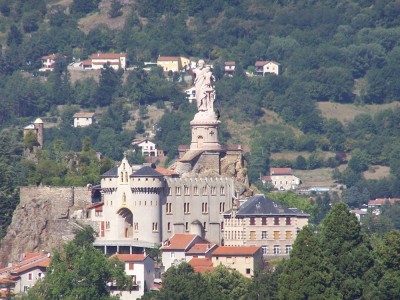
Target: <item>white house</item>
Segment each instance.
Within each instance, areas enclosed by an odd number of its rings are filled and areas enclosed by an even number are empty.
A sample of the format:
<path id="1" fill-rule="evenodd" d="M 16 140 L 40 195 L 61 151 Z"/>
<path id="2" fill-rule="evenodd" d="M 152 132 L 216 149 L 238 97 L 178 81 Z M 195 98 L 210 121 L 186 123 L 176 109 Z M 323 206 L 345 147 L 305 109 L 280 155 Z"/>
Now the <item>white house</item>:
<path id="1" fill-rule="evenodd" d="M 234 61 L 226 61 L 224 64 L 224 74 L 230 76 L 232 76 L 235 71 L 236 66 Z"/>
<path id="2" fill-rule="evenodd" d="M 186 252 L 196 244 L 208 244 L 208 241 L 195 234 L 174 234 L 171 238 L 164 242 L 161 248 L 162 256 L 162 261 L 164 266 L 166 270 L 174 264 L 178 264 L 183 261 L 187 261 L 186 258 Z"/>
<path id="3" fill-rule="evenodd" d="M 196 99 L 196 91 L 195 87 L 192 87 L 192 88 L 185 90 L 185 92 L 186 96 L 189 101 L 189 103 L 192 103 L 194 99 L 195 101 Z"/>
<path id="4" fill-rule="evenodd" d="M 261 178 L 262 183 L 270 182 L 276 189 L 281 190 L 289 190 L 296 189 L 300 184 L 300 179 L 294 175 L 291 168 L 271 168 L 270 171 L 270 176 L 265 176 Z"/>
<path id="5" fill-rule="evenodd" d="M 116 70 L 121 69 L 126 70 L 127 66 L 127 57 L 126 53 L 97 53 L 90 55 L 89 59 L 85 60 L 80 63 L 80 67 L 83 69 L 87 69 L 98 70 L 103 69 L 104 65 L 107 65 Z"/>
<path id="6" fill-rule="evenodd" d="M 155 263 L 153 259 L 149 256 L 142 254 L 116 254 L 112 256 L 117 258 L 124 263 L 125 267 L 125 274 L 132 278 L 132 291 L 122 291 L 117 289 L 117 287 L 111 287 L 111 295 L 119 295 L 121 300 L 127 300 L 140 298 L 145 293 L 145 289 L 149 289 L 153 284 L 155 276 Z"/>
<path id="7" fill-rule="evenodd" d="M 136 146 L 140 148 L 143 156 L 152 156 L 156 157 L 160 155 L 160 154 L 156 147 L 156 144 L 152 142 L 147 139 L 134 139 L 131 144 L 135 147 Z"/>
<path id="8" fill-rule="evenodd" d="M 95 124 L 95 115 L 97 115 L 93 112 L 78 112 L 73 115 L 74 121 L 74 126 L 75 128 L 80 127 L 84 127 L 92 125 L 94 122 Z"/>
<path id="9" fill-rule="evenodd" d="M 256 61 L 255 66 L 256 75 L 260 76 L 264 76 L 267 73 L 278 75 L 282 74 L 281 73 L 281 66 L 278 62 L 272 61 Z"/>

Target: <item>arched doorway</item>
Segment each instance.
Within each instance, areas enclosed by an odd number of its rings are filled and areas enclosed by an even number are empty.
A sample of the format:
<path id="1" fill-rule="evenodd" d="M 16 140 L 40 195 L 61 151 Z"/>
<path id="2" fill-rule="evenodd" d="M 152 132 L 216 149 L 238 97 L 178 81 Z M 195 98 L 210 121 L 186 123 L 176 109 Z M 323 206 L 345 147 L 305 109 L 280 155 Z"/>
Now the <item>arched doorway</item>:
<path id="1" fill-rule="evenodd" d="M 123 231 L 123 236 L 126 238 L 133 238 L 133 215 L 131 211 L 127 208 L 121 208 L 118 212 L 118 214 L 122 220 L 123 222 L 123 228 L 121 228 Z"/>

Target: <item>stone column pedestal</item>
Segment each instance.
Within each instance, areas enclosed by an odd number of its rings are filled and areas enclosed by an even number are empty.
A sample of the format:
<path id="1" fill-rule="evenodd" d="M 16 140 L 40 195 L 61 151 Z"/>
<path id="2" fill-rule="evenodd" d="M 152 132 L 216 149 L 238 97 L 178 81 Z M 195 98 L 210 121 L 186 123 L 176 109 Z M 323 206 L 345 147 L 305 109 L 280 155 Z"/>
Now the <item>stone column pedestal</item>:
<path id="1" fill-rule="evenodd" d="M 190 150 L 220 150 L 221 146 L 218 140 L 218 133 L 220 121 L 217 118 L 214 112 L 209 112 L 198 112 L 190 123 L 192 131 L 192 138 L 190 148 Z"/>

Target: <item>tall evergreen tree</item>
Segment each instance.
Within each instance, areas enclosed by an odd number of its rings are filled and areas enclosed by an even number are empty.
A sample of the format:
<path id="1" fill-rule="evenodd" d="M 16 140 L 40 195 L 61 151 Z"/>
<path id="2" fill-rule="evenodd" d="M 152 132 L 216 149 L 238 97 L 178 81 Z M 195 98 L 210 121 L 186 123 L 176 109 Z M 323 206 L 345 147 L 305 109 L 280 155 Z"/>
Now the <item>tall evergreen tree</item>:
<path id="1" fill-rule="evenodd" d="M 320 247 L 318 239 L 314 234 L 310 226 L 306 226 L 299 233 L 293 245 L 293 249 L 290 255 L 290 259 L 285 263 L 284 268 L 279 280 L 279 288 L 280 299 L 284 300 L 297 299 L 339 299 L 334 294 L 334 290 L 328 287 L 331 281 L 328 267 Z"/>
<path id="2" fill-rule="evenodd" d="M 332 276 L 331 286 L 338 291 L 342 298 L 350 300 L 357 299 L 362 296 L 364 285 L 363 278 L 367 271 L 372 267 L 373 263 L 372 249 L 368 238 L 362 233 L 360 224 L 354 214 L 349 211 L 349 207 L 344 202 L 339 202 L 334 205 L 321 224 L 320 238 L 323 254 L 326 260 Z"/>

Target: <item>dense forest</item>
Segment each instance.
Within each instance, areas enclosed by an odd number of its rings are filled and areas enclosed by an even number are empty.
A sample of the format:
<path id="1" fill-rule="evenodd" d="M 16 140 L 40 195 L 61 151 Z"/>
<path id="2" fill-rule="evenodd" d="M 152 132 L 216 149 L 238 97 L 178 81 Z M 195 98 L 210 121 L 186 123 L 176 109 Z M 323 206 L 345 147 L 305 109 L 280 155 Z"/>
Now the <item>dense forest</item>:
<path id="1" fill-rule="evenodd" d="M 189 143 L 188 124 L 196 109 L 186 101 L 182 92 L 187 86 L 179 72 L 167 80 L 161 70 L 143 71 L 145 61 L 155 61 L 159 55 L 183 55 L 195 60 L 202 58 L 213 65 L 216 78 L 217 106 L 222 114 L 221 141 L 228 141 L 233 135 L 226 120 L 249 124 L 253 127 L 247 157 L 250 181 L 255 183 L 261 174 L 266 174 L 269 166 L 290 167 L 301 170 L 325 167 L 336 168 L 332 176 L 349 188 L 343 194 L 343 200 L 355 208 L 376 197 L 395 197 L 400 195 L 400 145 L 399 108 L 388 109 L 375 114 L 360 114 L 346 123 L 324 118 L 316 106 L 316 102 L 348 103 L 358 105 L 391 103 L 399 100 L 400 21 L 398 17 L 400 5 L 399 1 L 261 1 L 256 0 L 214 1 L 123 1 L 75 0 L 58 2 L 53 0 L 13 1 L 1 0 L 0 5 L 0 105 L 1 149 L 7 149 L 0 162 L 5 179 L 1 181 L 0 209 L 7 217 L 2 218 L 1 237 L 10 219 L 12 210 L 18 202 L 18 186 L 24 184 L 79 185 L 98 181 L 101 173 L 120 159 L 134 137 L 143 134 L 145 127 L 152 126 L 146 120 L 146 107 L 153 104 L 165 112 L 156 129 L 156 142 L 173 161 L 178 145 Z M 98 80 L 87 78 L 72 82 L 68 66 L 71 62 L 84 59 L 95 52 L 127 52 L 131 68 L 128 72 L 105 67 Z M 22 128 L 38 116 L 49 122 L 57 121 L 57 126 L 45 129 L 46 142 L 44 149 L 35 155 L 35 159 L 23 158 L 24 149 L 33 149 L 35 142 L 22 139 Z M 71 127 L 73 113 L 81 109 L 103 111 L 97 125 L 79 129 Z M 249 77 L 245 75 L 254 72 L 254 63 L 259 60 L 275 60 L 283 66 L 282 76 Z M 97 14 L 101 18 L 123 20 L 123 27 L 118 30 L 102 24 L 84 32 L 80 21 Z M 378 180 L 366 180 L 362 173 L 374 164 L 390 167 L 390 175 Z M 53 53 L 61 54 L 52 73 L 40 73 L 41 57 Z M 307 157 L 299 156 L 294 160 L 272 160 L 269 154 L 283 151 L 305 151 L 311 154 Z M 263 121 L 266 110 L 275 112 L 285 123 L 266 125 Z M 223 76 L 223 63 L 228 60 L 236 61 L 237 69 L 233 77 Z M 139 119 L 133 120 L 128 111 L 139 110 Z M 137 155 L 130 155 L 131 161 L 144 161 Z M 334 153 L 329 159 L 322 156 L 323 152 Z M 126 126 L 128 120 L 135 123 L 134 129 Z"/>

